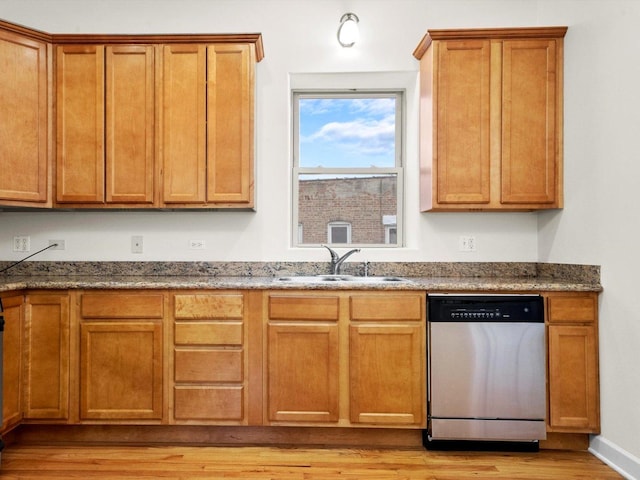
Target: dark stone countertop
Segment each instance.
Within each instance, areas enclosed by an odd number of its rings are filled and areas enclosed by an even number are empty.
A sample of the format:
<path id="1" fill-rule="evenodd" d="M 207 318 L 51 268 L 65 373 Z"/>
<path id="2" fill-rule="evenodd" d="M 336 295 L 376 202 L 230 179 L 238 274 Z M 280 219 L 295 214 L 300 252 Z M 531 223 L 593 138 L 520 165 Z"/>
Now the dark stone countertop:
<path id="1" fill-rule="evenodd" d="M 420 290 L 435 292 L 482 292 L 601 291 L 599 266 L 559 264 L 506 262 L 469 263 L 455 262 L 414 263 L 410 262 L 371 263 L 368 270 L 371 277 L 380 276 L 401 277 L 409 281 L 373 282 L 357 278 L 362 275 L 361 264 L 345 264 L 345 275 L 352 275 L 350 281 L 306 282 L 294 281 L 281 281 L 281 277 L 311 276 L 327 274 L 327 263 L 283 262 L 32 262 L 26 263 L 0 275 L 0 292 L 30 289 L 246 289 L 319 290 Z"/>

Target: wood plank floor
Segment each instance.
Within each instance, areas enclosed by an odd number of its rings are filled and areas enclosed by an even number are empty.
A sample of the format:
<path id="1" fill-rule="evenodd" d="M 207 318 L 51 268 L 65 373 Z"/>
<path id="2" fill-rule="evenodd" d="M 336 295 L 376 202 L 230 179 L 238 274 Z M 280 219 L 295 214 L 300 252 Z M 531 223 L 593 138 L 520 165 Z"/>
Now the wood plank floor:
<path id="1" fill-rule="evenodd" d="M 0 479 L 150 479 L 154 478 L 167 479 L 322 480 L 426 480 L 507 479 L 511 480 L 580 479 L 618 479 L 622 477 L 589 453 L 545 450 L 535 453 L 439 452 L 420 450 L 345 449 L 249 447 L 128 447 L 94 446 L 82 447 L 10 445 L 3 452 Z"/>

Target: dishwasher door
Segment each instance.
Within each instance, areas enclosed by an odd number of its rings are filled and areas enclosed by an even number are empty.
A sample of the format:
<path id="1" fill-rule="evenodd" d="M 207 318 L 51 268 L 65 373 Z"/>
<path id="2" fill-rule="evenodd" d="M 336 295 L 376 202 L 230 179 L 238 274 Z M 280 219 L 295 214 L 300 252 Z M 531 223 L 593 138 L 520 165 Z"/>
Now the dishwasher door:
<path id="1" fill-rule="evenodd" d="M 430 436 L 435 439 L 511 440 L 537 440 L 546 438 L 546 374 L 545 331 L 544 322 L 503 321 L 441 321 L 429 322 L 429 402 Z"/>

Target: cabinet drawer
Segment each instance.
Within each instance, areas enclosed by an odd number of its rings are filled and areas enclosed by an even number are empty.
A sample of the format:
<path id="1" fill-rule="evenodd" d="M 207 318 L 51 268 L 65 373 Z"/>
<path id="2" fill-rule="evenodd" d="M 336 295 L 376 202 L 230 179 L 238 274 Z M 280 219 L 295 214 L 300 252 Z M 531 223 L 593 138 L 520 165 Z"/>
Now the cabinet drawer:
<path id="1" fill-rule="evenodd" d="M 176 387 L 174 394 L 174 415 L 177 420 L 241 420 L 243 416 L 243 388 L 240 386 L 222 386 L 220 387 Z"/>
<path id="2" fill-rule="evenodd" d="M 163 294 L 131 294 L 83 294 L 81 300 L 81 315 L 85 318 L 144 318 L 148 319 L 155 318 L 159 319 L 163 318 Z"/>
<path id="3" fill-rule="evenodd" d="M 568 295 L 548 296 L 548 302 L 549 322 L 556 323 L 594 323 L 597 319 L 597 296 L 594 294 L 584 294 L 580 295 Z"/>
<path id="4" fill-rule="evenodd" d="M 320 296 L 290 295 L 286 296 L 274 295 L 269 295 L 269 318 L 273 320 L 324 320 L 337 321 L 339 313 L 339 298 L 336 296 Z"/>
<path id="5" fill-rule="evenodd" d="M 175 303 L 174 308 L 175 319 L 243 319 L 243 294 L 193 294 L 191 295 L 175 295 L 174 298 Z"/>
<path id="6" fill-rule="evenodd" d="M 176 350 L 175 355 L 175 382 L 241 382 L 243 378 L 242 371 L 242 351 L 236 350 Z"/>
<path id="7" fill-rule="evenodd" d="M 423 308 L 425 296 L 421 294 L 409 295 L 403 295 L 385 294 L 383 295 L 353 295 L 350 299 L 350 319 L 356 321 L 375 321 L 384 320 L 417 321 L 422 320 L 423 316 Z"/>
<path id="8" fill-rule="evenodd" d="M 241 322 L 212 322 L 182 323 L 175 324 L 175 345 L 241 345 L 243 342 L 243 326 Z"/>

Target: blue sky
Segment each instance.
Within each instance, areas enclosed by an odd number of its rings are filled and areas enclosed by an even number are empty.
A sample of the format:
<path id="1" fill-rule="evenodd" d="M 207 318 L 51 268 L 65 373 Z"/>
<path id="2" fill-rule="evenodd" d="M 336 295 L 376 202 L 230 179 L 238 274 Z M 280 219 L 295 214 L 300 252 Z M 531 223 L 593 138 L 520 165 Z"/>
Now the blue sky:
<path id="1" fill-rule="evenodd" d="M 372 166 L 381 167 L 395 167 L 395 97 L 343 98 L 311 98 L 299 96 L 300 136 L 300 150 L 299 167 L 350 167 L 367 168 Z"/>

